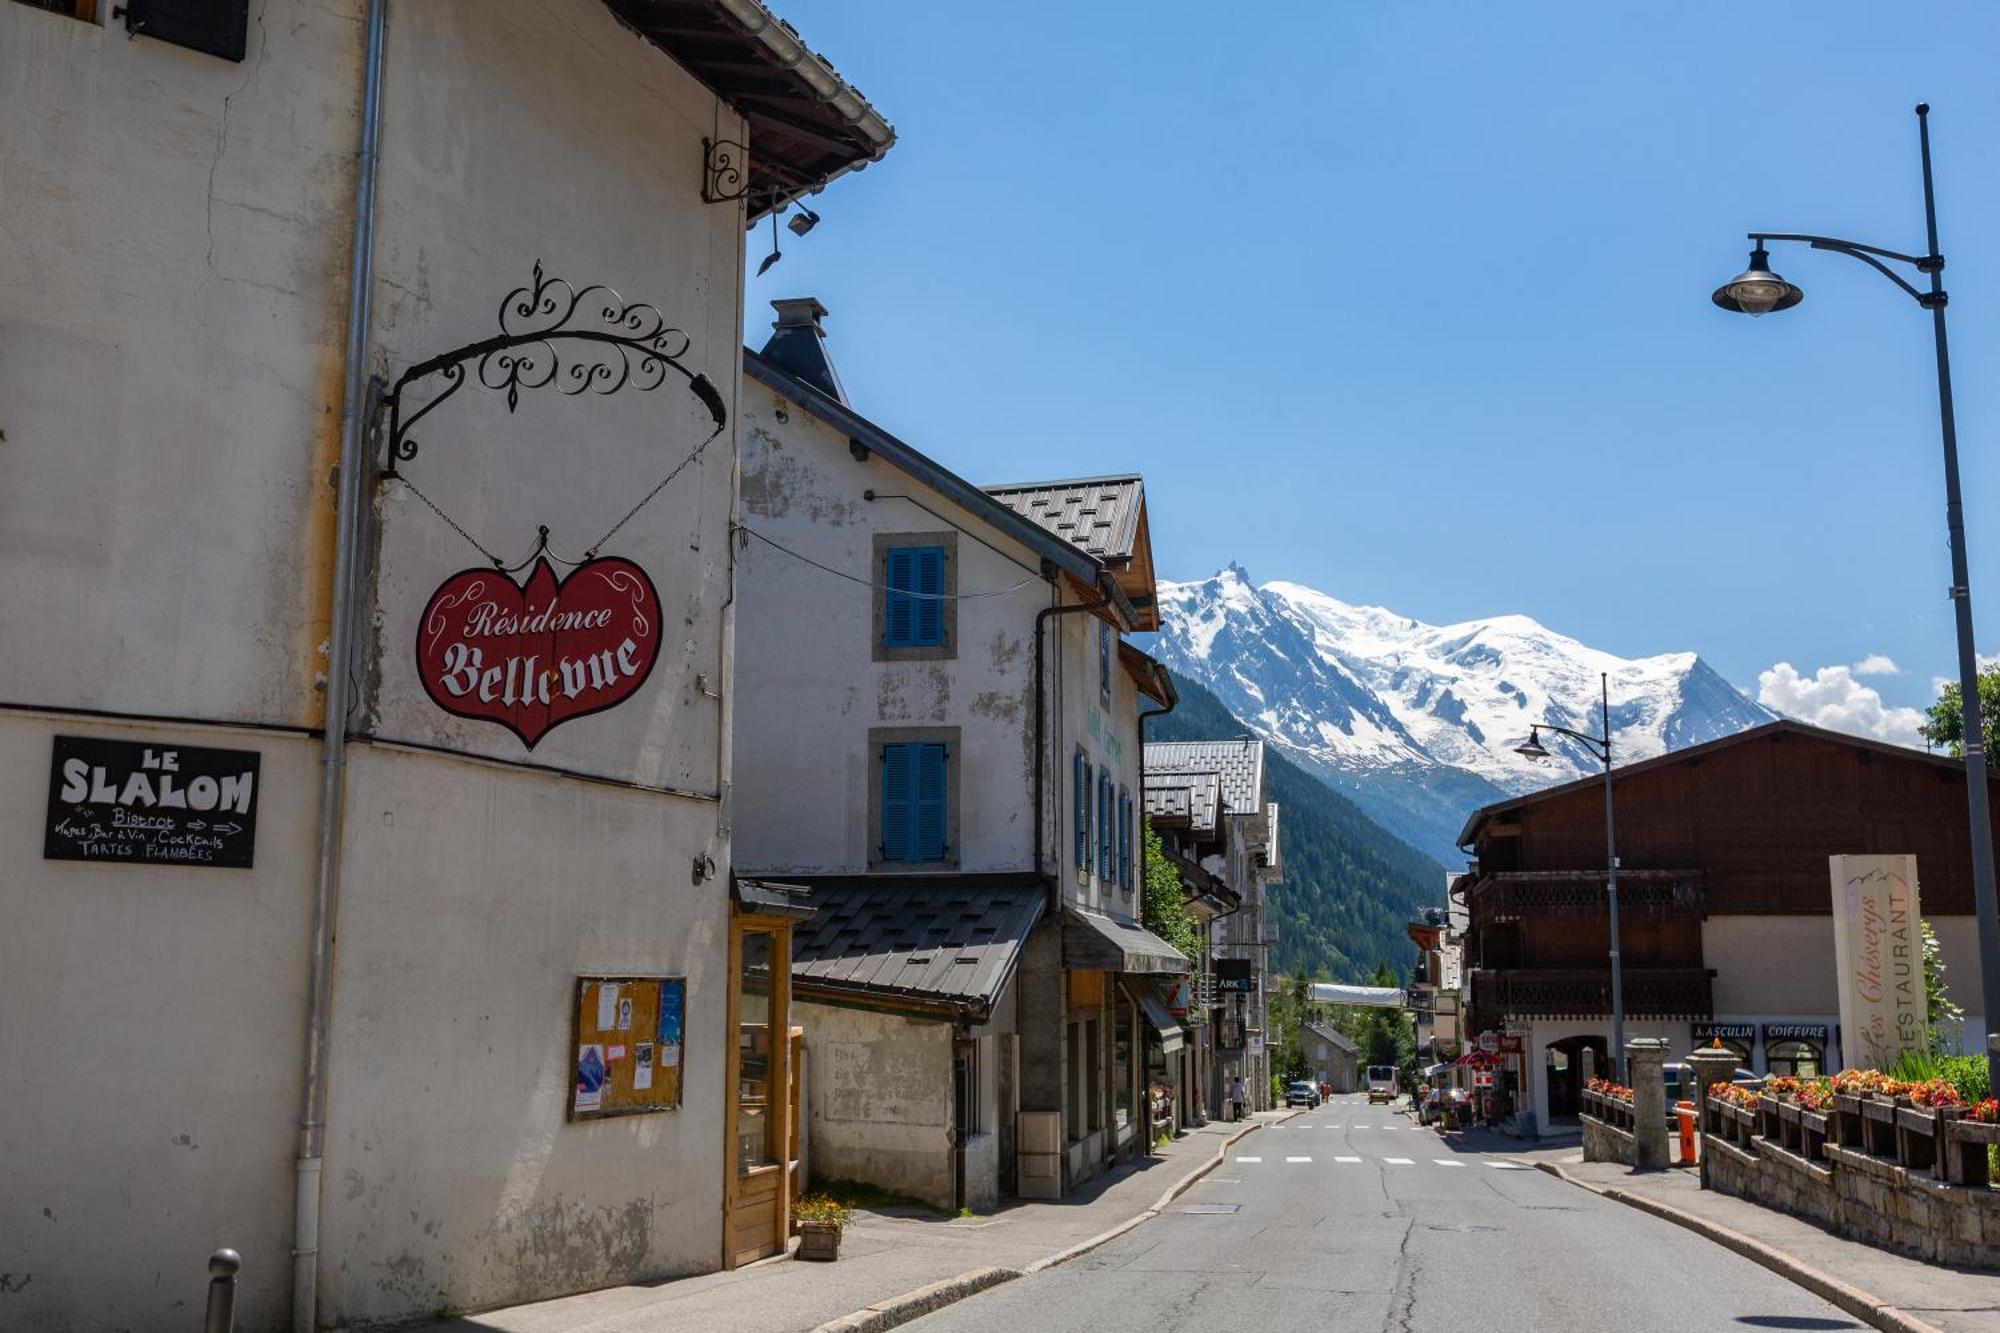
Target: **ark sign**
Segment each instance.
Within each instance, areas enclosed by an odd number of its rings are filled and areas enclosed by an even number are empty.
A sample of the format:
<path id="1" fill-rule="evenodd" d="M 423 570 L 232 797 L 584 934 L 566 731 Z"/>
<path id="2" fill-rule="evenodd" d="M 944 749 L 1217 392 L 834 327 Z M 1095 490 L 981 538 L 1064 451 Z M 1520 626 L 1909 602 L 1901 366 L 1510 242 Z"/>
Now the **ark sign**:
<path id="1" fill-rule="evenodd" d="M 591 558 L 558 580 L 547 558 L 539 556 L 521 585 L 492 568 L 467 569 L 446 580 L 432 595 L 419 623 L 416 653 L 419 676 L 431 700 L 447 713 L 506 726 L 531 750 L 556 725 L 619 705 L 643 686 L 657 660 L 661 623 L 657 591 L 640 566 L 620 558 Z"/>

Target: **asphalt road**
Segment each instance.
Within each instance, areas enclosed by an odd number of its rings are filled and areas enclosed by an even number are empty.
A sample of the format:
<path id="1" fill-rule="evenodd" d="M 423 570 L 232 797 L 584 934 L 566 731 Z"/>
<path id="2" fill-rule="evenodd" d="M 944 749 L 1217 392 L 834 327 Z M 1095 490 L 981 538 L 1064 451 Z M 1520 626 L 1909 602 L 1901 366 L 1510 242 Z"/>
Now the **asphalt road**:
<path id="1" fill-rule="evenodd" d="M 1685 1333 L 1689 1330 L 1860 1329 L 1866 1326 L 1809 1293 L 1693 1233 L 1495 1155 L 1453 1150 L 1434 1133 L 1357 1095 L 1242 1138 L 1220 1165 L 1161 1215 L 1077 1261 L 995 1288 L 904 1327 L 920 1333 L 1221 1333 L 1247 1329 L 1444 1333 L 1617 1329 L 1622 1333 Z"/>

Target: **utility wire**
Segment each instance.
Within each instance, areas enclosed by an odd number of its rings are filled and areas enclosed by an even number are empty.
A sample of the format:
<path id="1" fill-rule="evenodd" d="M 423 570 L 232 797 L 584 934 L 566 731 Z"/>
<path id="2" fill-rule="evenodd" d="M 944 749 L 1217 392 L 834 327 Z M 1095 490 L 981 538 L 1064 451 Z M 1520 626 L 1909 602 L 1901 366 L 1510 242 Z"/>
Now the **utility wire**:
<path id="1" fill-rule="evenodd" d="M 1039 572 L 1006 587 L 971 593 L 924 593 L 880 583 L 828 565 L 791 549 L 740 522 L 735 529 L 805 563 L 840 578 L 876 590 L 924 600 L 975 600 L 1006 595 L 1043 580 Z"/>

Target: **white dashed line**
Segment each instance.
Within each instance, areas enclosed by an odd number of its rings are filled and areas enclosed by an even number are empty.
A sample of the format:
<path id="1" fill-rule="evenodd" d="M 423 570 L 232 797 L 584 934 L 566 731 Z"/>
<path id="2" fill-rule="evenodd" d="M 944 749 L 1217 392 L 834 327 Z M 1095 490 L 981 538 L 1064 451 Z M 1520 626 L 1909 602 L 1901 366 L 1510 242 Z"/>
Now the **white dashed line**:
<path id="1" fill-rule="evenodd" d="M 1349 1164 L 1360 1163 L 1363 1159 L 1358 1156 L 1335 1156 L 1334 1162 Z"/>
<path id="2" fill-rule="evenodd" d="M 1310 1163 L 1313 1159 L 1309 1156 L 1287 1156 L 1284 1160 L 1288 1163 Z"/>
<path id="3" fill-rule="evenodd" d="M 1462 1167 L 1465 1162 L 1455 1159 L 1433 1159 L 1435 1165 L 1451 1167 Z"/>
<path id="4" fill-rule="evenodd" d="M 1383 1159 L 1386 1164 L 1397 1165 L 1413 1165 L 1413 1159 L 1398 1157 L 1388 1157 Z"/>
<path id="5" fill-rule="evenodd" d="M 1261 1156 L 1236 1156 L 1235 1161 L 1239 1163 L 1261 1163 L 1262 1159 Z"/>
<path id="6" fill-rule="evenodd" d="M 1529 1169 L 1526 1164 L 1508 1161 L 1495 1161 L 1487 1164 L 1496 1169 L 1520 1170 Z"/>

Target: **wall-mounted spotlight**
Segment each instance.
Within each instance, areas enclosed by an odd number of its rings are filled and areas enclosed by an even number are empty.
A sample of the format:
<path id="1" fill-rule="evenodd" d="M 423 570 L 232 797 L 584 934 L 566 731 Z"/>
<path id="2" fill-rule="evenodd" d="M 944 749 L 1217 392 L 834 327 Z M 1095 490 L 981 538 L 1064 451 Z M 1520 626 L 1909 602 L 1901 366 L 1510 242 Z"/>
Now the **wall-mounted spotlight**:
<path id="1" fill-rule="evenodd" d="M 792 216 L 787 225 L 796 236 L 803 237 L 820 222 L 820 216 L 801 203 L 796 205 L 798 212 Z"/>

